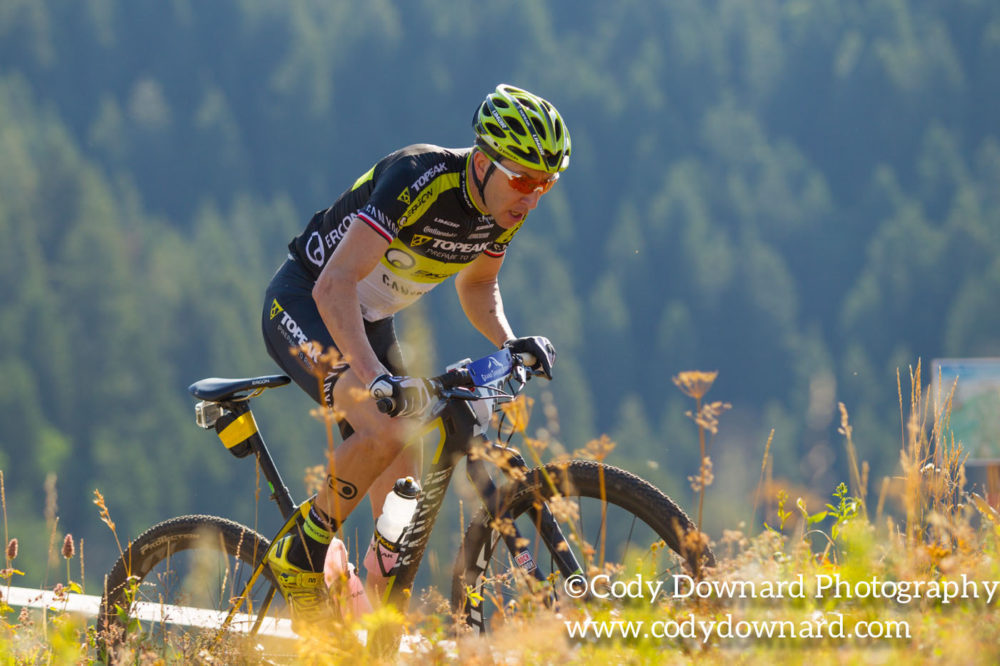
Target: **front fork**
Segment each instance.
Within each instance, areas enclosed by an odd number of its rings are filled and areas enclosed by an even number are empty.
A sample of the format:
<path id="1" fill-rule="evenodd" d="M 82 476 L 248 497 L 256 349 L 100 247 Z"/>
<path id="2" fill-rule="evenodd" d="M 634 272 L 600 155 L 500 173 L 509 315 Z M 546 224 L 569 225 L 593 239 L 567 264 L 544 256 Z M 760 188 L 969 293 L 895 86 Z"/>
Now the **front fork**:
<path id="1" fill-rule="evenodd" d="M 467 474 L 482 500 L 492 520 L 501 522 L 513 528 L 498 530 L 518 567 L 526 574 L 543 583 L 547 582 L 547 578 L 538 567 L 529 545 L 535 542 L 523 538 L 512 516 L 500 506 L 502 494 L 495 484 L 483 460 L 469 458 L 467 462 Z M 568 577 L 582 570 L 551 511 L 546 503 L 540 503 L 540 509 L 533 505 L 528 512 L 534 526 L 563 577 Z M 512 475 L 510 470 L 516 469 L 526 473 L 528 468 L 523 458 L 516 450 L 495 444 L 484 442 L 488 450 L 500 455 L 506 462 L 501 468 L 509 479 L 517 477 L 523 478 L 523 474 Z"/>

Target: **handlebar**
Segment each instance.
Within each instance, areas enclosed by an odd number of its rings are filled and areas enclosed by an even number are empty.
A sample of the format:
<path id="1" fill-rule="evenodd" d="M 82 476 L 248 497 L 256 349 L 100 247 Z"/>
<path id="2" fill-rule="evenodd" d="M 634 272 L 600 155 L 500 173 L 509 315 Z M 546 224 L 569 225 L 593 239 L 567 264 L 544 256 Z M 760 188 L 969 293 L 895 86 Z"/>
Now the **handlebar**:
<path id="1" fill-rule="evenodd" d="M 474 361 L 466 360 L 460 362 L 443 374 L 427 379 L 430 385 L 430 391 L 436 398 L 445 399 L 479 400 L 499 397 L 498 393 L 483 395 L 475 389 L 482 388 L 491 389 L 505 396 L 497 387 L 505 381 L 513 379 L 522 384 L 537 373 L 527 366 L 521 356 L 504 349 Z M 375 402 L 380 413 L 389 414 L 393 409 L 396 401 L 391 397 L 382 397 Z"/>

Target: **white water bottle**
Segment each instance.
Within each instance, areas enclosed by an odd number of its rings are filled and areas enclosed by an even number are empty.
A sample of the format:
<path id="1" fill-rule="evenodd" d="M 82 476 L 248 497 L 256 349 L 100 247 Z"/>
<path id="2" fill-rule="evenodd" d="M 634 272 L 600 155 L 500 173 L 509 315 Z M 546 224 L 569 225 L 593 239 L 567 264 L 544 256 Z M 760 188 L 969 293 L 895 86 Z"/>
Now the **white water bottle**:
<path id="1" fill-rule="evenodd" d="M 364 561 L 369 576 L 386 577 L 394 567 L 399 554 L 399 540 L 404 530 L 410 523 L 414 514 L 420 489 L 419 485 L 411 476 L 397 480 L 392 491 L 385 498 L 381 514 L 377 520 L 372 540 Z"/>

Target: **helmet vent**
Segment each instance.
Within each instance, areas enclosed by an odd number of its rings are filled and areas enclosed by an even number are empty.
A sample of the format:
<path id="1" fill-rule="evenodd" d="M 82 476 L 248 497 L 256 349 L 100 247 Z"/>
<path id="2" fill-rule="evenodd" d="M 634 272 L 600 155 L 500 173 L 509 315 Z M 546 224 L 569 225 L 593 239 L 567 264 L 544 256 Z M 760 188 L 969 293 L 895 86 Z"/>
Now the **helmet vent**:
<path id="1" fill-rule="evenodd" d="M 502 140 L 505 136 L 505 133 L 497 124 L 490 122 L 484 123 L 487 130 L 494 136 Z"/>
<path id="2" fill-rule="evenodd" d="M 524 162 L 536 164 L 540 162 L 539 156 L 537 152 L 534 148 L 521 149 L 510 145 L 507 150 L 516 157 Z"/>
<path id="3" fill-rule="evenodd" d="M 527 134 L 526 128 L 524 126 L 518 119 L 514 118 L 506 118 L 508 125 L 512 131 L 521 136 L 526 136 Z"/>

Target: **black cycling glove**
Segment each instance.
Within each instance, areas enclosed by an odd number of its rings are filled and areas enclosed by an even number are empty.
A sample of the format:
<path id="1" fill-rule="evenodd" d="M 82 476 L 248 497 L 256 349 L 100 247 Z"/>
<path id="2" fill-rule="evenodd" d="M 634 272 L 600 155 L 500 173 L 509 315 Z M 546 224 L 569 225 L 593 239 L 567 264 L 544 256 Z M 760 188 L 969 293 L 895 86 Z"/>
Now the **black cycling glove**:
<path id="1" fill-rule="evenodd" d="M 368 388 L 372 397 L 376 399 L 379 410 L 392 417 L 401 416 L 419 416 L 427 410 L 433 401 L 431 390 L 433 386 L 429 381 L 423 378 L 383 374 L 372 381 Z"/>
<path id="2" fill-rule="evenodd" d="M 527 365 L 548 379 L 552 379 L 552 368 L 555 362 L 556 354 L 554 347 L 547 337 L 539 336 L 530 336 L 507 340 L 504 344 L 511 352 L 519 354 Z"/>

